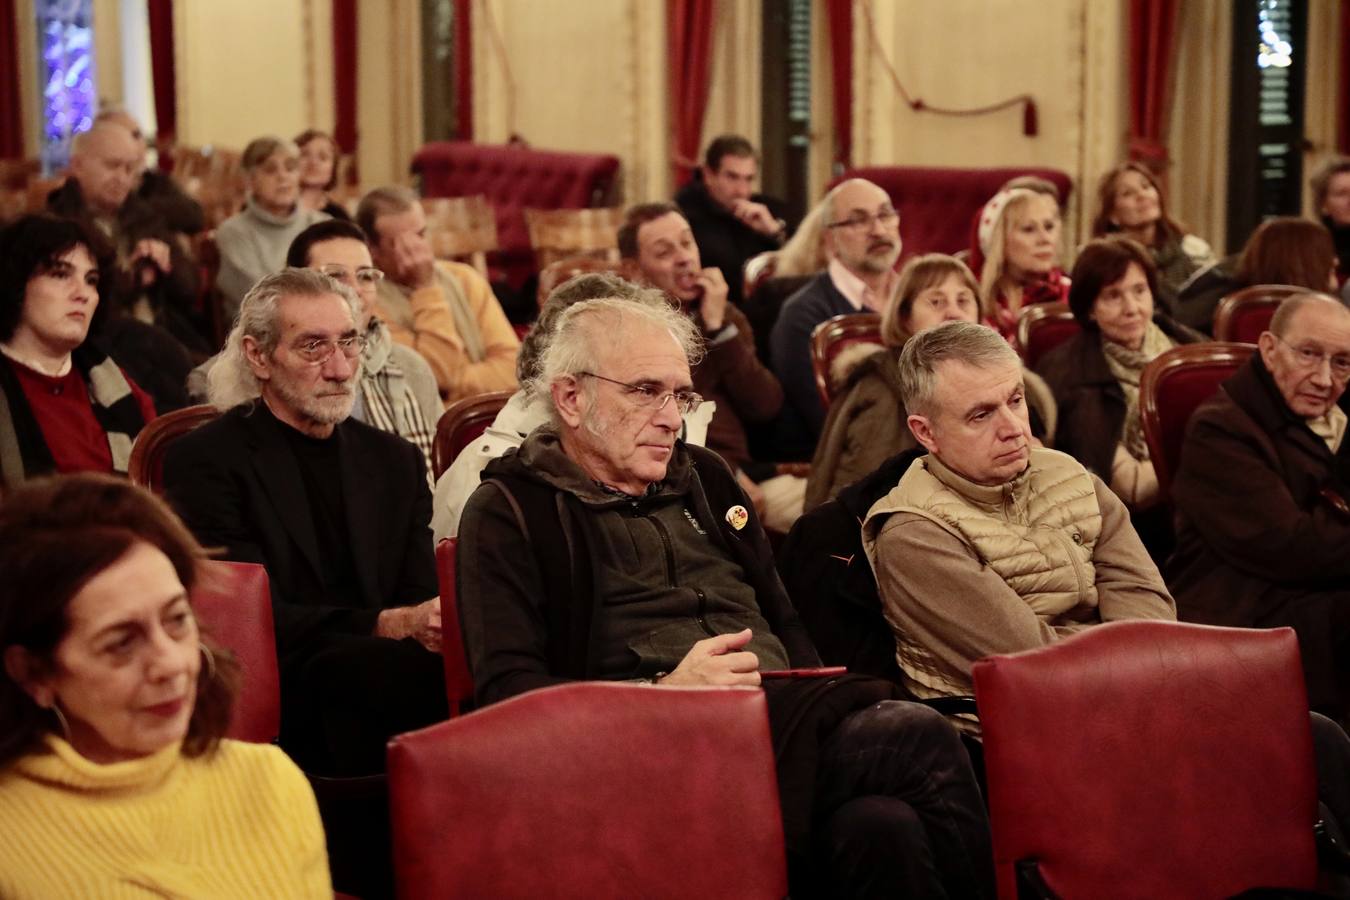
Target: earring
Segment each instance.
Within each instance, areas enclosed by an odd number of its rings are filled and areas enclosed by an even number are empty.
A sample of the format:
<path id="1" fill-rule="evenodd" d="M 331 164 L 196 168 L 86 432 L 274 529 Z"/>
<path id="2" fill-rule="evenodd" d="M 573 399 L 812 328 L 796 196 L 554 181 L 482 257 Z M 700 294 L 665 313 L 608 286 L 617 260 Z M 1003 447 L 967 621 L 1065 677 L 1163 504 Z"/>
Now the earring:
<path id="1" fill-rule="evenodd" d="M 214 680 L 216 676 L 216 661 L 213 652 L 209 646 L 204 643 L 199 645 L 207 680 Z"/>
<path id="2" fill-rule="evenodd" d="M 71 733 L 69 725 L 64 715 L 54 700 L 52 706 L 49 708 L 54 715 L 61 729 L 64 739 L 69 743 L 71 739 Z"/>

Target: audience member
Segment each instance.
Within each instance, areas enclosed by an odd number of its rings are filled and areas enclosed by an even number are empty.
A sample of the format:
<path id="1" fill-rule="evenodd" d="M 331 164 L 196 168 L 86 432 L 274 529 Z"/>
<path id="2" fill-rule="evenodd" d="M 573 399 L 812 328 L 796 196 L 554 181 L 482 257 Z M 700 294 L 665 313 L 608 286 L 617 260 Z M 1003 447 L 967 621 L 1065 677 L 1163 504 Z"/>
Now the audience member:
<path id="1" fill-rule="evenodd" d="M 702 266 L 700 251 L 688 222 L 672 203 L 653 203 L 636 205 L 628 210 L 618 236 L 621 257 L 635 262 L 644 280 L 666 293 L 695 322 L 706 344 L 707 352 L 693 367 L 694 389 L 716 405 L 709 425 L 707 445 L 731 466 L 738 481 L 769 528 L 785 532 L 801 513 L 804 479 L 791 475 L 775 475 L 775 466 L 751 461 L 746 425 L 769 425 L 783 408 L 783 392 L 776 378 L 757 358 L 752 328 L 740 309 L 728 302 L 728 290 L 720 269 Z"/>
<path id="2" fill-rule="evenodd" d="M 234 658 L 203 641 L 188 594 L 202 577 L 206 553 L 160 500 L 118 478 L 87 474 L 32 481 L 10 494 L 0 508 L 0 644 L 5 664 L 0 689 L 0 894 L 8 898 L 72 897 L 146 892 L 163 896 L 252 896 L 332 898 L 323 833 L 315 798 L 302 772 L 276 747 L 224 739 L 238 682 Z"/>
<path id="3" fill-rule="evenodd" d="M 1128 237 L 1116 236 L 1091 241 L 1080 250 L 1072 275 L 1069 303 L 1081 332 L 1045 355 L 1036 366 L 1054 393 L 1060 415 L 1056 448 L 1067 453 L 1105 481 L 1130 510 L 1135 527 L 1155 558 L 1162 559 L 1171 538 L 1170 512 L 1159 505 L 1159 484 L 1143 434 L 1139 403 L 1139 385 L 1143 367 L 1172 346 L 1203 340 L 1204 336 L 1175 322 L 1153 303 L 1158 274 L 1148 250 Z"/>
<path id="4" fill-rule="evenodd" d="M 1171 495 L 1177 510 L 1177 549 L 1167 567 L 1182 619 L 1201 623 L 1245 627 L 1292 626 L 1297 630 L 1311 707 L 1346 722 L 1350 660 L 1350 488 L 1344 390 L 1350 375 L 1350 311 L 1332 297 L 1309 293 L 1286 299 L 1259 340 L 1259 351 L 1191 417 Z"/>
<path id="5" fill-rule="evenodd" d="M 423 455 L 409 442 L 350 419 L 364 338 L 358 330 L 362 302 L 347 286 L 315 270 L 287 269 L 264 278 L 246 295 L 223 354 L 209 375 L 210 401 L 225 414 L 172 443 L 164 461 L 164 487 L 187 524 L 205 545 L 223 548 L 225 558 L 264 564 L 270 577 L 282 689 L 282 745 L 309 771 L 361 774 L 382 770 L 388 737 L 441 719 L 448 715 L 440 656 L 440 605 L 428 523 L 430 498 Z"/>
<path id="6" fill-rule="evenodd" d="M 863 525 L 864 543 L 896 641 L 897 659 L 907 688 L 918 698 L 972 695 L 971 665 L 981 657 L 1036 648 L 1100 622 L 1136 618 L 1175 619 L 1175 604 L 1131 525 L 1126 508 L 1102 481 L 1065 453 L 1032 447 L 1021 362 L 1013 349 L 988 327 L 952 321 L 911 338 L 902 350 L 899 376 L 914 437 L 929 452 L 910 466 L 893 490 L 871 508 Z M 963 729 L 977 734 L 978 720 L 964 714 L 956 720 Z"/>
<path id="7" fill-rule="evenodd" d="M 1350 276 L 1350 158 L 1337 156 L 1330 159 L 1315 172 L 1310 181 L 1313 197 L 1313 205 L 1322 223 L 1332 236 L 1337 260 L 1338 285 L 1342 287 Z"/>
<path id="8" fill-rule="evenodd" d="M 1228 258 L 1197 274 L 1181 293 L 1179 307 L 1183 323 L 1208 332 L 1212 330 L 1215 311 L 1222 298 L 1246 287 L 1262 284 L 1289 285 L 1315 292 L 1336 290 L 1336 250 L 1329 231 L 1317 223 L 1294 217 L 1273 217 L 1262 222 L 1248 239 L 1240 255 Z"/>
<path id="9" fill-rule="evenodd" d="M 677 192 L 675 200 L 692 230 L 701 255 L 706 263 L 719 269 L 727 286 L 729 300 L 739 306 L 742 301 L 743 269 L 746 261 L 760 253 L 778 249 L 787 235 L 787 224 L 782 217 L 780 201 L 753 192 L 760 162 L 749 140 L 737 135 L 726 134 L 715 138 L 707 147 L 704 163 L 695 176 Z"/>
<path id="10" fill-rule="evenodd" d="M 834 187 L 823 201 L 827 211 L 824 226 L 828 267 L 786 302 L 769 338 L 773 367 L 788 400 L 780 423 L 780 444 L 785 457 L 810 458 L 826 416 L 817 391 L 810 355 L 811 336 L 817 325 L 834 316 L 865 311 L 884 313 L 891 301 L 896 280 L 894 266 L 900 255 L 899 216 L 884 189 L 863 179 L 850 179 Z"/>
<path id="11" fill-rule="evenodd" d="M 1141 162 L 1128 162 L 1105 174 L 1099 182 L 1097 205 L 1092 224 L 1093 238 L 1119 233 L 1143 246 L 1153 259 L 1157 272 L 1154 300 L 1159 308 L 1173 318 L 1180 318 L 1178 298 L 1182 288 L 1196 272 L 1216 262 L 1214 252 L 1206 241 L 1190 232 L 1167 214 L 1160 184 L 1152 172 Z"/>
<path id="12" fill-rule="evenodd" d="M 843 385 L 831 405 L 808 477 L 805 508 L 809 510 L 834 497 L 842 488 L 866 476 L 894 454 L 918 446 L 907 424 L 907 414 L 898 374 L 900 350 L 911 336 L 948 321 L 979 322 L 978 283 L 962 261 L 942 254 L 928 254 L 909 260 L 901 272 L 894 301 L 882 316 L 881 336 L 884 347 L 857 363 L 842 379 Z M 1053 434 L 1056 406 L 1048 388 L 1036 374 L 1023 371 L 1034 437 L 1045 442 Z"/>
<path id="13" fill-rule="evenodd" d="M 86 341 L 99 301 L 100 276 L 90 236 L 78 222 L 37 215 L 21 218 L 0 232 L 0 403 L 0 479 L 9 487 L 35 475 L 76 471 L 126 472 L 133 440 L 143 426 L 156 416 L 152 400 L 101 349 Z"/>
<path id="14" fill-rule="evenodd" d="M 725 463 L 715 454 L 678 442 L 682 413 L 699 406 L 689 365 L 699 352 L 697 323 L 676 311 L 616 298 L 581 302 L 563 311 L 539 367 L 537 394 L 551 398 L 553 424 L 535 430 L 518 451 L 492 463 L 464 511 L 458 555 L 458 592 L 466 648 L 481 706 L 539 687 L 575 679 L 637 679 L 668 685 L 761 685 L 762 672 L 820 664 L 775 574 L 766 535 Z M 807 894 L 805 865 L 818 853 L 826 870 L 816 889 L 839 895 L 990 896 L 994 888 L 986 816 L 966 753 L 954 730 L 927 706 L 895 701 L 896 686 L 879 680 L 848 676 L 763 680 L 774 740 L 793 894 Z"/>
<path id="15" fill-rule="evenodd" d="M 89 130 L 77 135 L 72 143 L 68 179 L 47 197 L 47 209 L 56 215 L 81 221 L 88 231 L 107 242 L 113 253 L 113 264 L 104 290 L 108 300 L 166 328 L 180 341 L 194 349 L 205 350 L 205 320 L 197 308 L 199 292 L 197 270 L 185 249 L 184 226 L 200 228 L 201 208 L 172 188 L 152 188 L 148 199 L 137 190 L 145 185 L 144 144 L 118 119 L 108 117 L 96 122 Z M 159 176 L 151 184 L 160 184 Z"/>
<path id="16" fill-rule="evenodd" d="M 324 213 L 335 219 L 351 221 L 351 217 L 346 208 L 333 199 L 330 192 L 337 186 L 339 149 L 332 136 L 316 129 L 307 129 L 294 140 L 300 155 L 300 203 L 304 208 Z"/>
<path id="17" fill-rule="evenodd" d="M 388 326 L 394 340 L 418 351 L 430 364 L 443 398 L 448 402 L 481 393 L 517 388 L 514 370 L 520 343 L 487 281 L 468 264 L 435 260 L 427 238 L 425 216 L 416 195 L 402 187 L 382 187 L 365 194 L 358 207 L 357 222 L 370 239 L 373 259 L 387 276 L 379 286 L 377 314 Z"/>
<path id="18" fill-rule="evenodd" d="M 183 236 L 192 236 L 202 231 L 206 225 L 204 213 L 199 203 L 185 193 L 175 180 L 166 173 L 150 168 L 146 165 L 147 144 L 140 123 L 126 111 L 118 108 L 100 110 L 94 123 L 107 122 L 122 126 L 131 134 L 138 147 L 140 163 L 140 174 L 132 193 L 149 206 L 162 225 L 169 230 Z"/>
<path id="19" fill-rule="evenodd" d="M 259 279 L 284 267 L 287 249 L 297 235 L 311 225 L 327 218 L 326 214 L 308 209 L 300 203 L 299 152 L 295 144 L 277 137 L 256 138 L 245 148 L 241 162 L 248 188 L 248 198 L 244 209 L 221 224 L 215 235 L 221 262 L 216 284 L 224 296 L 224 316 L 229 321 L 233 321 L 243 297 Z"/>
<path id="20" fill-rule="evenodd" d="M 639 287 L 620 277 L 606 273 L 590 273 L 574 277 L 553 290 L 541 308 L 536 322 L 524 338 L 517 364 L 517 377 L 521 387 L 511 397 L 481 437 L 461 451 L 437 481 L 433 501 L 432 529 L 434 541 L 457 535 L 464 505 L 479 484 L 481 473 L 489 462 L 520 446 L 534 429 L 549 422 L 549 397 L 536 395 L 533 390 L 538 373 L 539 361 L 552 337 L 558 318 L 565 309 L 584 300 L 619 297 L 639 303 L 670 304 L 663 294 Z M 703 446 L 712 404 L 703 404 L 685 418 L 683 440 L 690 444 Z"/>
<path id="21" fill-rule="evenodd" d="M 984 262 L 980 273 L 982 310 L 986 320 L 1011 342 L 1015 340 L 1017 323 L 1022 309 L 1033 304 L 1066 300 L 1070 282 L 1061 271 L 1061 217 L 1058 202 L 1053 196 L 1028 188 L 1019 187 L 998 192 L 982 209 L 977 228 L 977 245 Z"/>
<path id="22" fill-rule="evenodd" d="M 827 268 L 830 260 L 825 239 L 826 231 L 826 219 L 830 211 L 828 203 L 822 200 L 807 213 L 792 236 L 774 256 L 773 277 L 815 276 Z"/>

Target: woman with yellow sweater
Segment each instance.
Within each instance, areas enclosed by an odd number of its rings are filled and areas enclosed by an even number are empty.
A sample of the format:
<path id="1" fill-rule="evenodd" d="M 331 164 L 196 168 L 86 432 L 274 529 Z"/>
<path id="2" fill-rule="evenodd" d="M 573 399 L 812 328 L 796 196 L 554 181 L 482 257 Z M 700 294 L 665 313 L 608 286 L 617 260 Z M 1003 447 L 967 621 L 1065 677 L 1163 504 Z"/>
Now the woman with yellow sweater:
<path id="1" fill-rule="evenodd" d="M 332 898 L 323 831 L 313 794 L 300 770 L 276 747 L 221 739 L 228 725 L 238 672 L 229 656 L 202 643 L 188 597 L 205 552 L 160 500 L 118 478 L 84 474 L 29 481 L 0 503 L 0 837 L 0 897 L 213 897 Z"/>

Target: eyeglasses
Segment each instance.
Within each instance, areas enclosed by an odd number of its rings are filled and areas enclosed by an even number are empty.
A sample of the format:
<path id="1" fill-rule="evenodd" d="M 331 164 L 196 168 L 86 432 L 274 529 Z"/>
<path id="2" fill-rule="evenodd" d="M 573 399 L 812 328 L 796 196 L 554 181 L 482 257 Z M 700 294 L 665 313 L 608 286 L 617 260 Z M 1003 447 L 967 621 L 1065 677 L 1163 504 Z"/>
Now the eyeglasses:
<path id="1" fill-rule="evenodd" d="M 319 267 L 318 271 L 337 280 L 350 284 L 354 282 L 362 286 L 371 286 L 376 285 L 384 279 L 385 275 L 383 271 L 377 268 L 367 266 L 359 267 L 353 272 L 348 267 L 338 264 L 329 264 Z"/>
<path id="2" fill-rule="evenodd" d="M 336 339 L 315 339 L 294 346 L 294 351 L 303 359 L 312 364 L 323 364 L 338 350 L 348 359 L 353 359 L 361 355 L 367 343 L 365 337 L 353 335 Z"/>
<path id="3" fill-rule="evenodd" d="M 879 211 L 874 215 L 858 212 L 845 219 L 827 224 L 826 228 L 837 229 L 847 229 L 859 232 L 870 231 L 875 222 L 887 227 L 898 221 L 899 215 L 895 209 L 887 207 Z"/>
<path id="4" fill-rule="evenodd" d="M 686 416 L 695 411 L 703 401 L 701 395 L 691 391 L 662 391 L 650 385 L 631 384 L 589 372 L 583 371 L 576 375 L 594 378 L 611 383 L 625 388 L 628 395 L 633 398 L 639 407 L 650 409 L 654 412 L 660 412 L 673 397 L 681 415 Z"/>
<path id="5" fill-rule="evenodd" d="M 1332 376 L 1339 381 L 1345 381 L 1350 380 L 1350 355 L 1342 354 L 1330 354 L 1316 347 L 1306 346 L 1294 347 L 1282 338 L 1275 334 L 1276 340 L 1291 350 L 1299 366 L 1308 369 L 1320 369 L 1323 363 L 1327 361 Z"/>

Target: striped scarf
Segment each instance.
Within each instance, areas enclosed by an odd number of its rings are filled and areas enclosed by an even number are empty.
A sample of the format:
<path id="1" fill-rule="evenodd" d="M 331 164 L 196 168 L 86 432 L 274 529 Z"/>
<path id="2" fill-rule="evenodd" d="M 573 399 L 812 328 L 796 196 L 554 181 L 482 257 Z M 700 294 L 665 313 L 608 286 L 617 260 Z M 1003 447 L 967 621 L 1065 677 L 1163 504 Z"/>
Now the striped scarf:
<path id="1" fill-rule="evenodd" d="M 431 464 L 433 435 L 433 426 L 428 423 L 402 369 L 390 359 L 393 343 L 388 328 L 377 318 L 372 317 L 366 334 L 367 344 L 362 358 L 363 370 L 360 382 L 364 404 L 370 425 L 381 430 L 396 434 L 410 441 L 422 451 L 427 467 L 428 482 L 433 484 Z"/>

